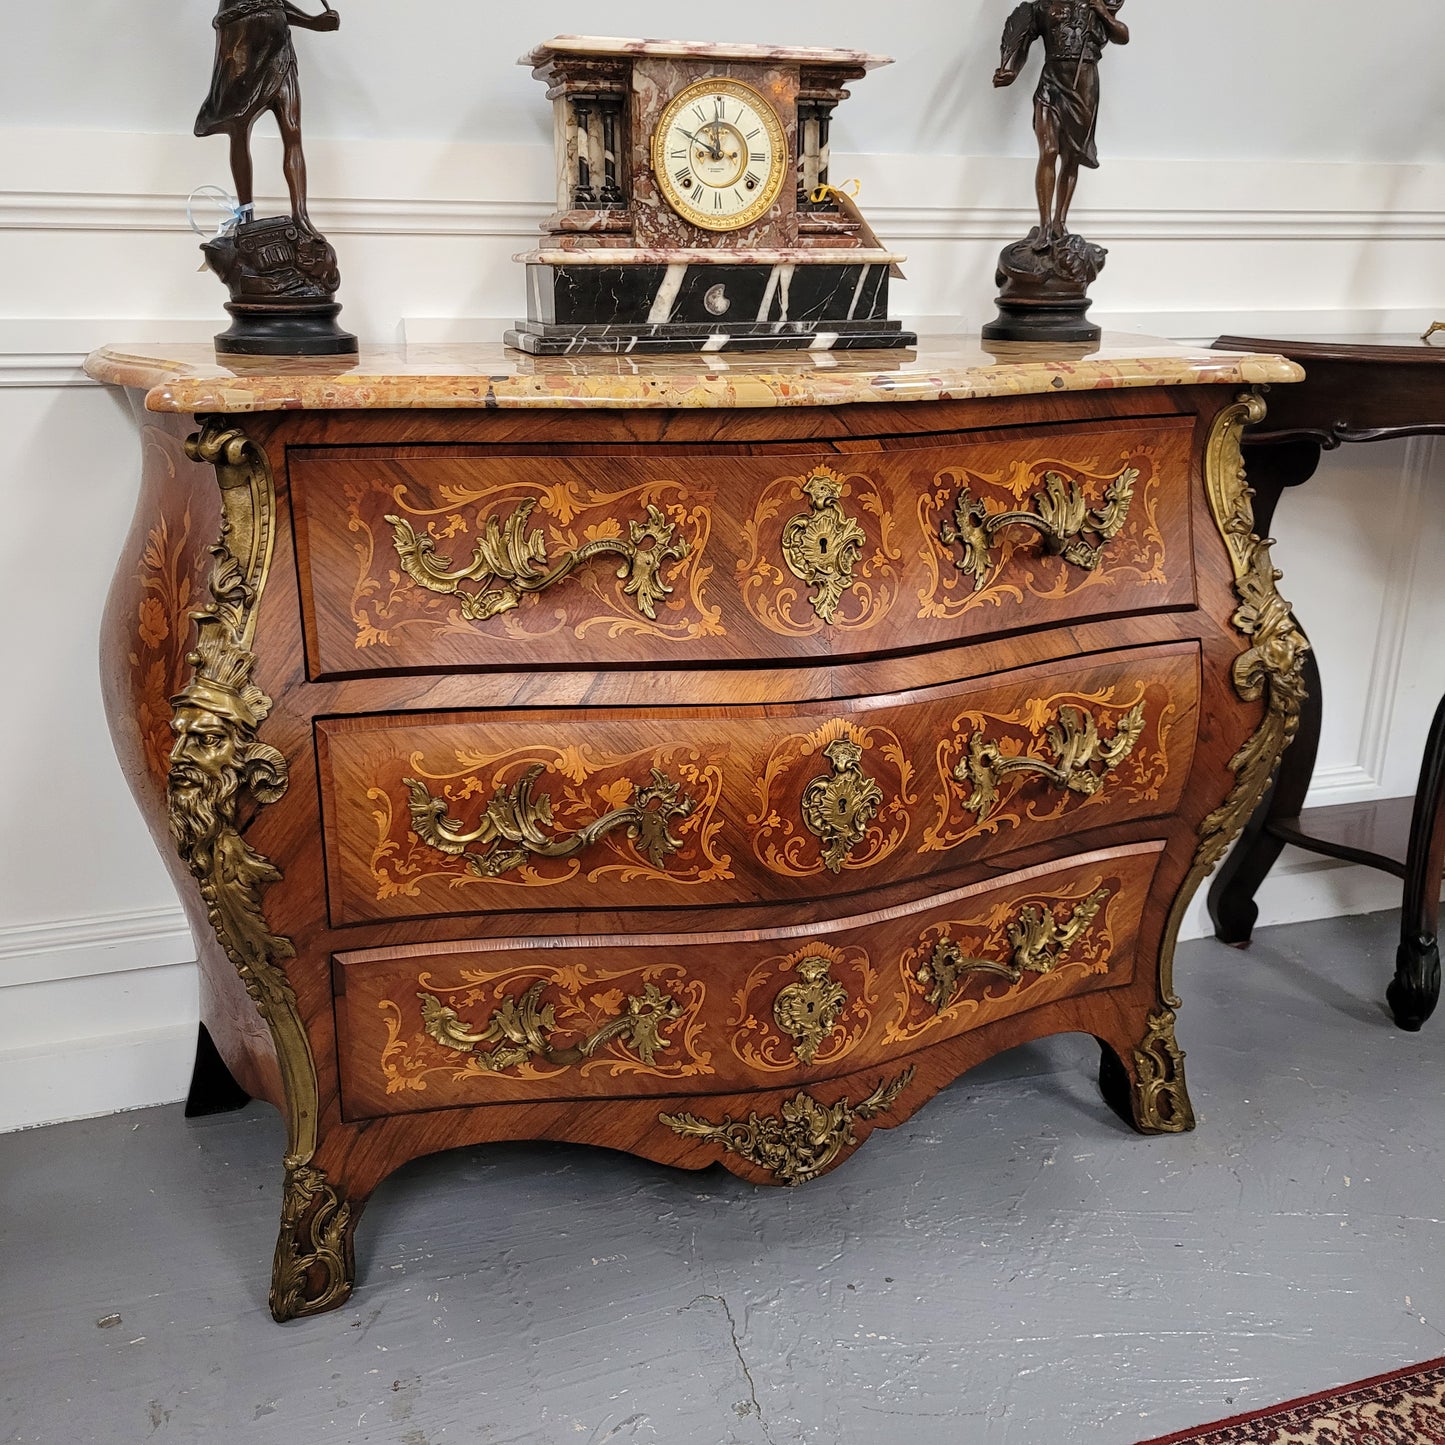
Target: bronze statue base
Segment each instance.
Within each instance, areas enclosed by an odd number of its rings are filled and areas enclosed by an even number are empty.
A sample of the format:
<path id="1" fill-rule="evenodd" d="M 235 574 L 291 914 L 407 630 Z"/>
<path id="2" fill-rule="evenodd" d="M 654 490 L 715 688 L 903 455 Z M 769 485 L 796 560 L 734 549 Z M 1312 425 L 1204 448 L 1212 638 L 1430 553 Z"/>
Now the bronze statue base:
<path id="1" fill-rule="evenodd" d="M 341 329 L 336 319 L 342 309 L 339 303 L 275 306 L 252 303 L 228 302 L 225 308 L 234 318 L 230 327 L 213 338 L 217 355 L 285 356 L 354 356 L 360 348 L 356 336 Z"/>
<path id="2" fill-rule="evenodd" d="M 357 338 L 341 329 L 336 320 L 342 307 L 334 298 L 341 282 L 335 251 L 321 234 L 307 223 L 287 216 L 244 221 L 233 229 L 205 243 L 202 249 L 209 267 L 226 283 L 232 297 L 225 307 L 234 319 L 231 326 L 215 338 L 216 351 L 222 355 L 305 356 L 355 355 L 358 350 Z"/>
<path id="3" fill-rule="evenodd" d="M 999 316 L 981 331 L 985 341 L 1096 342 L 1102 336 L 1101 328 L 1085 319 L 1091 303 L 1087 289 L 1104 267 L 1107 250 L 1071 233 L 1045 238 L 1036 227 L 1028 237 L 1003 249 L 997 271 Z"/>

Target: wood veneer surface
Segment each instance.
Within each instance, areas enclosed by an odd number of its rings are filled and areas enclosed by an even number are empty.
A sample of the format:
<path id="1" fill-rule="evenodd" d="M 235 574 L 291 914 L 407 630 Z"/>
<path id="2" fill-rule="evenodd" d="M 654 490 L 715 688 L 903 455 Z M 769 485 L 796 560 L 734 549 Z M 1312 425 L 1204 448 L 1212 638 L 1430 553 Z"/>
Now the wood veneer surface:
<path id="1" fill-rule="evenodd" d="M 121 762 L 190 909 L 202 958 L 206 1020 L 222 1056 L 249 1091 L 286 1106 L 276 1051 L 169 840 L 166 800 L 173 704 L 191 672 L 192 614 L 204 601 L 220 521 L 214 473 L 184 455 L 192 407 L 221 410 L 267 457 L 276 489 L 274 562 L 255 616 L 255 681 L 273 703 L 259 734 L 290 766 L 286 793 L 242 810 L 242 836 L 281 876 L 264 891 L 266 925 L 295 951 L 284 967 L 314 1063 L 317 1143 L 306 1163 L 346 1207 L 344 1241 L 376 1183 L 411 1157 L 485 1139 L 563 1138 L 620 1148 L 692 1169 L 718 1162 L 759 1183 L 782 1178 L 758 1156 L 676 1131 L 658 1113 L 686 1108 L 714 1122 L 785 1116 L 802 1095 L 848 1124 L 817 1172 L 838 1164 L 877 1127 L 894 1127 L 966 1068 L 1015 1043 L 1070 1029 L 1094 1034 L 1118 1063 L 1114 1098 L 1142 1127 L 1188 1126 L 1180 1062 L 1145 1049 L 1169 1015 L 1171 924 L 1205 821 L 1234 789 L 1240 749 L 1262 722 L 1264 699 L 1240 694 L 1233 668 L 1247 650 L 1233 568 L 1202 483 L 1214 416 L 1239 393 L 1211 383 L 1290 379 L 1287 364 L 1165 349 L 1158 356 L 1066 360 L 1037 352 L 968 377 L 904 366 L 902 388 L 872 385 L 859 364 L 789 372 L 790 399 L 743 404 L 775 383 L 739 373 L 606 368 L 611 394 L 565 379 L 542 410 L 537 376 L 507 361 L 518 409 L 492 405 L 483 363 L 368 392 L 365 381 L 272 366 L 266 387 L 213 366 L 107 353 L 92 371 L 150 391 L 143 435 L 146 481 L 106 614 L 107 705 Z M 819 654 L 802 635 L 793 649 L 705 647 L 681 666 L 658 640 L 634 633 L 611 653 L 566 630 L 570 603 L 548 600 L 567 645 L 558 652 L 488 633 L 481 653 L 409 654 L 355 676 L 330 663 L 317 598 L 346 596 L 355 579 L 357 534 L 327 523 L 326 466 L 383 459 L 377 474 L 434 457 L 495 482 L 539 489 L 566 455 L 625 458 L 624 476 L 664 456 L 716 472 L 718 520 L 726 532 L 751 514 L 781 462 L 753 465 L 758 450 L 892 478 L 876 503 L 898 529 L 911 524 L 908 459 L 938 446 L 992 448 L 1022 508 L 1050 466 L 1099 504 L 1108 471 L 1090 465 L 1096 434 L 1155 438 L 1161 498 L 1151 514 L 1173 550 L 1162 594 L 1129 557 L 1101 548 L 1089 575 L 1124 569 L 1117 595 L 1094 583 L 1099 605 L 1054 612 L 1008 577 L 986 606 L 997 617 L 972 638 L 890 626 Z M 694 898 L 641 872 L 594 892 L 578 880 L 545 902 L 453 876 L 419 909 L 401 872 L 385 909 L 358 910 L 356 884 L 417 837 L 388 831 L 380 798 L 405 768 L 438 774 L 437 737 L 454 753 L 556 748 L 566 753 L 546 834 L 564 832 L 563 787 L 595 775 L 592 753 L 677 746 L 701 776 L 711 747 L 757 790 L 781 741 L 828 728 L 873 742 L 880 807 L 899 840 L 835 870 L 818 865 L 818 837 L 800 824 L 802 789 L 828 773 L 813 739 L 813 768 L 778 781 L 766 809 L 736 793 L 722 810 L 750 867 L 720 894 Z M 627 1088 L 625 1068 L 599 1097 L 551 1081 L 529 1093 L 525 1068 L 490 1099 L 453 1085 L 397 1083 L 418 1016 L 406 1014 L 388 1043 L 382 1003 L 416 1008 L 420 949 L 468 1028 L 483 1031 L 494 1008 L 513 1000 L 506 940 L 546 937 L 593 967 L 626 971 L 627 937 L 694 962 L 697 980 L 733 1011 L 705 1009 L 711 1044 L 665 1028 L 678 1060 L 728 1048 L 737 1068 L 692 1076 L 685 1097 Z M 1031 902 L 1061 926 L 1087 887 L 1112 889 L 1098 983 L 1073 989 L 1046 969 L 1002 990 L 969 1027 L 931 1030 L 827 1064 L 748 1074 L 727 1038 L 770 1016 L 785 976 L 776 965 L 739 1016 L 753 972 L 814 942 L 846 973 L 850 948 L 875 948 L 877 975 L 894 977 L 927 928 L 980 926 L 970 944 L 1009 968 L 1009 928 Z M 1098 796 L 1064 794 L 1033 773 L 1007 775 L 998 816 L 975 830 L 946 787 L 965 733 L 994 729 L 1003 756 L 1057 757 L 1059 704 L 1089 706 L 1107 738 L 1137 696 L 1145 704 L 1140 766 L 1105 778 Z M 629 989 L 594 990 L 551 958 L 541 1004 L 616 1008 Z M 313 1246 L 317 1204 L 292 1197 L 280 1259 Z M 960 845 L 929 851 L 921 800 L 936 791 Z M 296 1309 L 332 1308 L 344 1298 L 312 1263 Z M 448 798 L 469 820 L 505 778 L 479 775 Z M 941 897 L 991 896 L 987 919 L 930 913 Z M 797 840 L 794 871 L 766 866 L 768 829 Z M 861 614 L 918 594 L 844 590 Z M 749 633 L 742 594 L 720 592 L 723 623 Z M 940 533 L 916 532 L 910 546 L 937 545 L 937 568 L 957 566 Z M 631 783 L 603 775 L 604 802 L 625 803 Z M 750 939 L 716 960 L 698 938 Z M 1066 597 L 1081 581 L 1058 573 L 1039 590 Z M 1043 557 L 1026 539 L 1009 539 L 1017 556 Z M 678 375 L 702 389 L 679 403 Z M 1079 858 L 1104 858 L 1097 881 Z"/>

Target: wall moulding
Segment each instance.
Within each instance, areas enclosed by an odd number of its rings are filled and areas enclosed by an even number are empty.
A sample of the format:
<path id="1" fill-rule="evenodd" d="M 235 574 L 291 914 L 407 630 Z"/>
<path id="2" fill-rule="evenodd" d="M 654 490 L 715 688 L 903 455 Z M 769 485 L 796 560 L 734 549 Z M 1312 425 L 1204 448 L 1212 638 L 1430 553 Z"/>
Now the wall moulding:
<path id="1" fill-rule="evenodd" d="M 1077 229 L 1102 241 L 1379 242 L 1436 242 L 1445 240 L 1445 208 L 1411 213 L 1382 213 L 1368 210 L 1164 207 L 1080 207 L 1076 208 Z M 473 236 L 533 240 L 551 207 L 545 200 L 332 196 L 317 194 L 311 206 L 327 233 L 387 236 Z M 185 193 L 32 191 L 0 189 L 0 231 L 184 232 L 187 228 Z M 882 200 L 867 205 L 870 221 L 890 242 L 1006 239 L 1028 228 L 1035 216 L 1027 207 L 897 204 Z M 282 198 L 261 196 L 257 209 L 285 209 Z"/>
<path id="2" fill-rule="evenodd" d="M 69 917 L 27 924 L 0 927 L 0 989 L 192 963 L 197 956 L 185 915 L 178 904 L 120 914 Z"/>
<path id="3" fill-rule="evenodd" d="M 1445 165 L 1113 158 L 1090 182 L 1077 215 L 1078 229 L 1103 240 L 1430 242 L 1445 239 Z M 550 146 L 446 141 L 315 138 L 307 146 L 311 172 L 323 184 L 312 206 L 325 229 L 356 235 L 469 235 L 531 239 L 553 203 Z M 0 127 L 0 230 L 185 231 L 185 198 L 193 187 L 228 178 L 223 150 L 180 134 Z M 879 233 L 893 242 L 1008 239 L 1029 223 L 1033 159 L 922 153 L 878 155 L 838 153 L 838 174 L 860 179 L 860 201 Z M 279 143 L 263 134 L 256 139 L 257 176 L 279 175 Z"/>

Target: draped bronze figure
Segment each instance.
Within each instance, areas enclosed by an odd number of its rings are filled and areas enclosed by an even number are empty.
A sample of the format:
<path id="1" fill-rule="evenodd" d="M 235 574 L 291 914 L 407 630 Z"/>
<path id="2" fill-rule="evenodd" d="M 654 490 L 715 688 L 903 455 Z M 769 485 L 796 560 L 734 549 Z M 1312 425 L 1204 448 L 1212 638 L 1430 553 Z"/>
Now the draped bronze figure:
<path id="1" fill-rule="evenodd" d="M 1096 340 L 1100 331 L 1085 319 L 1088 286 L 1103 268 L 1106 251 L 1069 232 L 1067 221 L 1081 167 L 1098 168 L 1096 131 L 1099 102 L 1098 66 L 1107 43 L 1128 44 L 1129 29 L 1117 16 L 1125 0 L 1025 0 L 1010 14 L 1003 36 L 1001 62 L 992 80 L 996 87 L 1010 87 L 1018 77 L 1036 40 L 1043 42 L 1043 66 L 1034 97 L 1034 127 L 1040 151 L 1035 183 L 1040 222 L 1024 241 L 1007 247 L 999 260 L 1000 317 L 983 331 L 986 339 L 1025 340 Z"/>
<path id="2" fill-rule="evenodd" d="M 283 0 L 222 0 L 213 24 L 217 32 L 217 49 L 211 89 L 194 125 L 197 137 L 226 131 L 231 141 L 231 165 L 239 206 L 247 213 L 253 205 L 252 165 L 249 145 L 251 129 L 259 116 L 269 110 L 275 115 L 283 144 L 285 173 L 295 219 L 308 226 L 305 161 L 302 148 L 297 61 L 290 34 L 291 26 L 320 31 L 338 30 L 341 16 L 328 5 L 322 15 L 310 16 Z"/>
<path id="3" fill-rule="evenodd" d="M 231 290 L 232 327 L 216 339 L 218 352 L 234 354 L 345 354 L 356 350 L 355 338 L 340 330 L 334 319 L 341 309 L 334 299 L 340 279 L 335 252 L 309 219 L 297 60 L 291 36 L 292 27 L 320 31 L 338 30 L 341 16 L 327 3 L 323 13 L 311 16 L 286 0 L 221 0 L 213 24 L 218 36 L 211 88 L 195 122 L 196 136 L 227 133 L 237 201 L 236 216 L 202 248 L 209 264 Z M 289 216 L 257 220 L 254 214 L 254 187 L 250 140 L 255 121 L 268 111 L 275 116 L 283 146 L 283 166 L 292 208 Z"/>

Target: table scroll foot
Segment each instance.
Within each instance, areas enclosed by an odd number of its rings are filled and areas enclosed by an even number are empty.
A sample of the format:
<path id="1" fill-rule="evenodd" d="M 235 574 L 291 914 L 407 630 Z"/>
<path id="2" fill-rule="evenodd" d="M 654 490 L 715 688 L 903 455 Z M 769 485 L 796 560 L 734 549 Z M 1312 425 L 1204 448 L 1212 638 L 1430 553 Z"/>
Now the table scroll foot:
<path id="1" fill-rule="evenodd" d="M 1438 937 L 1405 937 L 1398 947 L 1396 976 L 1387 988 L 1387 999 L 1399 1029 L 1412 1032 L 1419 1031 L 1432 1014 L 1438 1001 L 1441 984 L 1440 952 Z"/>
<path id="2" fill-rule="evenodd" d="M 1417 1032 L 1436 1008 L 1441 984 L 1439 933 L 1441 879 L 1445 869 L 1445 699 L 1436 710 L 1427 740 L 1416 793 L 1406 860 L 1405 884 L 1402 901 L 1402 929 L 1395 977 L 1386 994 L 1399 1028 Z"/>
<path id="3" fill-rule="evenodd" d="M 238 1083 L 217 1050 L 206 1026 L 203 1022 L 199 1027 L 197 1047 L 192 1076 L 184 1111 L 187 1118 L 201 1117 L 239 1110 L 250 1102 L 251 1096 Z"/>
<path id="4" fill-rule="evenodd" d="M 287 1170 L 279 1236 L 274 1263 L 269 1309 L 278 1322 L 323 1313 L 341 1306 L 350 1297 L 355 1281 L 354 1232 L 362 1201 L 348 1200 L 334 1187 L 322 1170 L 310 1164 L 291 1165 Z"/>
<path id="5" fill-rule="evenodd" d="M 1099 1085 L 1106 1104 L 1128 1125 L 1143 1134 L 1169 1134 L 1187 1132 L 1195 1127 L 1195 1118 L 1187 1090 L 1183 1066 L 1185 1056 L 1178 1047 L 1174 1031 L 1175 1015 L 1163 1008 L 1149 1017 L 1147 1031 L 1139 1045 L 1122 1051 L 1102 1037 Z"/>

